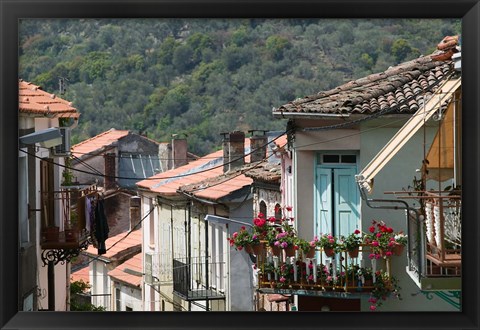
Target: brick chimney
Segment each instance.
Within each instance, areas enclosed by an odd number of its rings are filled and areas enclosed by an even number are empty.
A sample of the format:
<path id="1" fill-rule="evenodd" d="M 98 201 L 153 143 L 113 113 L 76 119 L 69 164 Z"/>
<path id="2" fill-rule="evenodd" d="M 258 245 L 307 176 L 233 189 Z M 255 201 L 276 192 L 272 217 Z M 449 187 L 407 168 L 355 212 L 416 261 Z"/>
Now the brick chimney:
<path id="1" fill-rule="evenodd" d="M 251 150 L 250 159 L 251 162 L 256 162 L 264 160 L 266 156 L 268 139 L 266 135 L 267 131 L 261 130 L 250 130 L 249 133 L 253 134 L 250 138 L 250 146 Z"/>
<path id="2" fill-rule="evenodd" d="M 186 138 L 181 138 L 176 135 L 173 135 L 172 140 L 172 152 L 173 164 L 173 168 L 176 168 L 187 164 L 188 163 L 187 156 L 187 142 Z"/>
<path id="3" fill-rule="evenodd" d="M 224 136 L 223 147 L 224 166 L 223 168 L 224 172 L 227 172 L 233 170 L 242 166 L 245 164 L 245 133 L 238 131 L 227 133 L 220 133 Z"/>
<path id="4" fill-rule="evenodd" d="M 116 172 L 116 157 L 115 153 L 109 153 L 104 155 L 104 171 L 105 175 L 104 182 L 104 188 L 105 190 L 114 189 L 116 188 L 116 178 L 115 180 Z"/>

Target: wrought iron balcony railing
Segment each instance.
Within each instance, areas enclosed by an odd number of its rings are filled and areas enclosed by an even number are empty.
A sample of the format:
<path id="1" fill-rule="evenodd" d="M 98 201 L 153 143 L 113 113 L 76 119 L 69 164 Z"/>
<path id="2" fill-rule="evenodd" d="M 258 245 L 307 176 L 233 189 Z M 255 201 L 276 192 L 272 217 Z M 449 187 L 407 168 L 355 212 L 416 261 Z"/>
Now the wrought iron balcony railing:
<path id="1" fill-rule="evenodd" d="M 223 270 L 225 262 L 211 262 L 208 257 L 198 257 L 194 258 L 173 258 L 173 292 L 183 299 L 188 301 L 201 300 L 212 300 L 225 299 L 224 286 L 226 274 Z"/>

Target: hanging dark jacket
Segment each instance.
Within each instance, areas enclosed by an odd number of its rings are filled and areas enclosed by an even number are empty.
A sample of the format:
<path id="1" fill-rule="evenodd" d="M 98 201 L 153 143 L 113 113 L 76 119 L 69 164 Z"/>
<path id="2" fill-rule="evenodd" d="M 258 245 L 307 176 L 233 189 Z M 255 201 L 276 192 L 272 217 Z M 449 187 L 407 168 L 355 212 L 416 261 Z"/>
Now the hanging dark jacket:
<path id="1" fill-rule="evenodd" d="M 96 206 L 95 211 L 95 222 L 96 220 L 95 236 L 98 242 L 98 255 L 105 254 L 106 252 L 106 247 L 105 242 L 108 237 L 109 229 L 107 218 L 105 214 L 104 207 L 104 199 L 99 199 Z"/>

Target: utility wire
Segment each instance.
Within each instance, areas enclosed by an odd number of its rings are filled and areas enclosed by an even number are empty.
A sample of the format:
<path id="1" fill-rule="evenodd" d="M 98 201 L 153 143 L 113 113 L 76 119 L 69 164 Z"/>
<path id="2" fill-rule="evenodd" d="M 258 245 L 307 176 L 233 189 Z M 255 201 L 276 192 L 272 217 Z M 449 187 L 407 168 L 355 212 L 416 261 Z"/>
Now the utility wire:
<path id="1" fill-rule="evenodd" d="M 226 163 L 222 163 L 221 165 L 211 167 L 204 170 L 200 170 L 195 172 L 180 174 L 172 176 L 163 176 L 159 178 L 155 176 L 159 176 L 162 173 L 149 177 L 133 178 L 131 177 L 115 176 L 103 174 L 101 175 L 87 171 L 66 166 L 67 165 L 60 164 L 48 159 L 43 158 L 19 148 L 19 152 L 20 151 L 31 156 L 45 161 L 57 166 L 79 172 L 92 175 L 102 176 L 105 178 L 115 179 L 136 180 L 163 180 L 168 179 L 179 178 L 197 174 L 203 173 L 219 168 L 221 168 L 225 165 L 231 164 L 236 162 L 241 159 L 243 159 L 248 156 L 254 153 L 257 150 L 251 150 L 250 152 L 232 160 Z M 288 130 L 287 130 L 260 147 L 262 148 L 267 146 L 289 132 Z"/>

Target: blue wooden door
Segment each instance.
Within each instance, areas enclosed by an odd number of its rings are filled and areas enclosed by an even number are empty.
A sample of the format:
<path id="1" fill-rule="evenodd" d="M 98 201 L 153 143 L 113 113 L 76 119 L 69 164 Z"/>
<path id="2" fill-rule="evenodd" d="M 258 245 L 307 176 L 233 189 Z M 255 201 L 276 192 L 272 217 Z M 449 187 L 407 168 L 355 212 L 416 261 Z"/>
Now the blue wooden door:
<path id="1" fill-rule="evenodd" d="M 359 211 L 358 207 L 359 201 L 359 195 L 354 177 L 356 173 L 356 166 L 345 166 L 340 168 L 326 167 L 318 167 L 317 171 L 315 189 L 316 187 L 316 215 L 314 227 L 315 235 L 332 233 L 336 236 L 347 235 L 353 232 L 359 225 Z"/>

